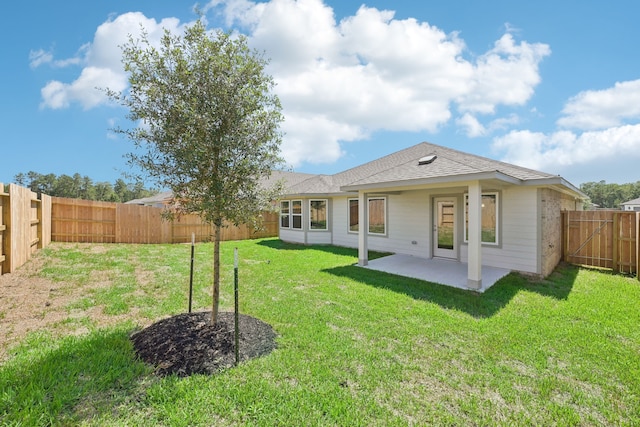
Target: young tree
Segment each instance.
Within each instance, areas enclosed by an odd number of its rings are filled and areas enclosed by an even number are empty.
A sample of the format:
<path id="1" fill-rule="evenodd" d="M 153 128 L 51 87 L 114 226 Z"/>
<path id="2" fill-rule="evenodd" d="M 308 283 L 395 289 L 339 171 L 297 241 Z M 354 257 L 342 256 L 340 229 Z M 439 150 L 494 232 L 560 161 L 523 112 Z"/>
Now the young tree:
<path id="1" fill-rule="evenodd" d="M 130 91 L 117 93 L 107 90 L 108 95 L 129 110 L 128 118 L 137 125 L 128 129 L 115 129 L 133 142 L 137 150 L 129 155 L 130 162 L 141 167 L 160 187 L 171 189 L 175 198 L 174 213 L 197 213 L 214 226 L 214 263 L 212 324 L 216 323 L 218 314 L 220 270 L 220 231 L 225 220 L 236 224 L 252 222 L 276 195 L 280 186 L 273 186 L 269 192 L 260 183 L 282 164 L 279 148 L 281 140 L 279 125 L 282 120 L 280 101 L 272 92 L 274 81 L 265 71 L 266 60 L 248 48 L 246 38 L 219 31 L 210 34 L 200 20 L 185 30 L 184 35 L 177 36 L 165 31 L 158 49 L 151 44 L 145 31 L 138 40 L 132 38 L 122 47 L 124 68 L 129 75 Z"/>

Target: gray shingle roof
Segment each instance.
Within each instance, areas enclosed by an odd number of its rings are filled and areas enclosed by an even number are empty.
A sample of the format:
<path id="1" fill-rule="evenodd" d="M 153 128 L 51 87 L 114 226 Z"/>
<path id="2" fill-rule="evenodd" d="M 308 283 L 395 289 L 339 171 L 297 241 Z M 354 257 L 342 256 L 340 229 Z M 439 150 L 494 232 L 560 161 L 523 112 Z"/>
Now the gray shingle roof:
<path id="1" fill-rule="evenodd" d="M 287 171 L 281 171 L 275 170 L 271 172 L 271 176 L 267 179 L 262 182 L 262 186 L 267 188 L 272 185 L 281 180 L 285 181 L 285 191 L 289 192 L 291 188 L 304 181 L 317 176 L 317 175 L 305 173 L 299 173 Z"/>
<path id="2" fill-rule="evenodd" d="M 164 191 L 166 192 L 161 192 L 149 197 L 137 199 L 135 199 L 125 202 L 125 204 L 132 204 L 145 205 L 158 204 L 170 201 L 173 197 L 172 191 Z"/>
<path id="3" fill-rule="evenodd" d="M 268 179 L 264 179 L 260 184 L 266 189 L 282 179 L 285 183 L 285 192 L 290 192 L 290 189 L 298 184 L 311 178 L 317 178 L 318 175 L 285 171 L 274 170 Z M 170 202 L 173 197 L 173 193 L 170 191 L 165 191 L 147 198 L 135 199 L 125 203 L 128 204 L 152 205 L 166 202 Z"/>
<path id="4" fill-rule="evenodd" d="M 433 178 L 455 177 L 492 172 L 499 172 L 521 181 L 555 178 L 558 176 L 463 152 L 434 144 L 424 142 L 334 175 L 317 175 L 290 187 L 290 194 L 300 194 L 341 193 L 341 187 L 405 182 L 415 180 L 427 180 Z M 430 155 L 437 155 L 436 159 L 432 163 L 424 165 L 418 165 L 418 159 Z"/>
<path id="5" fill-rule="evenodd" d="M 640 205 L 640 198 L 636 198 L 638 199 L 635 199 L 622 203 L 622 205 Z"/>

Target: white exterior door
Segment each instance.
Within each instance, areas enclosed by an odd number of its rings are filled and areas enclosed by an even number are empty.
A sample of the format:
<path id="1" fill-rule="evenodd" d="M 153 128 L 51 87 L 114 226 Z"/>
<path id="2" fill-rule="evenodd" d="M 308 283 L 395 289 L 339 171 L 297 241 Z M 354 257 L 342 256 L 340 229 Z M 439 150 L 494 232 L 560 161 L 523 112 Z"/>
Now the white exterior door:
<path id="1" fill-rule="evenodd" d="M 456 202 L 456 198 L 434 198 L 434 214 L 433 253 L 435 257 L 452 258 L 457 260 Z"/>

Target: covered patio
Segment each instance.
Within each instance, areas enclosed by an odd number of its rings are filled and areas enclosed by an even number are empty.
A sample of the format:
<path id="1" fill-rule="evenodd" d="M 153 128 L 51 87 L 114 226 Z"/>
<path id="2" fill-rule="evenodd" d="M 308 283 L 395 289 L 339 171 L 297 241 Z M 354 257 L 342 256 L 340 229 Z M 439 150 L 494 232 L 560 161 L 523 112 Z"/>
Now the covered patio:
<path id="1" fill-rule="evenodd" d="M 482 287 L 479 289 L 472 289 L 468 287 L 468 265 L 459 261 L 435 258 L 427 259 L 401 254 L 396 254 L 372 260 L 369 260 L 368 264 L 361 267 L 369 269 L 422 280 L 454 287 L 467 290 L 473 290 L 481 293 L 487 290 L 503 277 L 510 273 L 510 270 L 500 268 L 485 266 L 482 267 Z"/>

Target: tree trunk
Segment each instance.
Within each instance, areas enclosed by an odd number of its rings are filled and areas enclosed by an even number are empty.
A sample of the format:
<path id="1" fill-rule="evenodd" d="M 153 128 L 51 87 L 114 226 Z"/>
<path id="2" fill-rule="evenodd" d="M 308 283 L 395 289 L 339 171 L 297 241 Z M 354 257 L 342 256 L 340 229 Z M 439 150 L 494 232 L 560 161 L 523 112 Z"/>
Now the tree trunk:
<path id="1" fill-rule="evenodd" d="M 216 324 L 218 315 L 219 303 L 219 293 L 220 271 L 220 244 L 221 230 L 220 232 L 221 224 L 214 224 L 214 267 L 213 290 L 211 321 L 212 326 Z"/>

